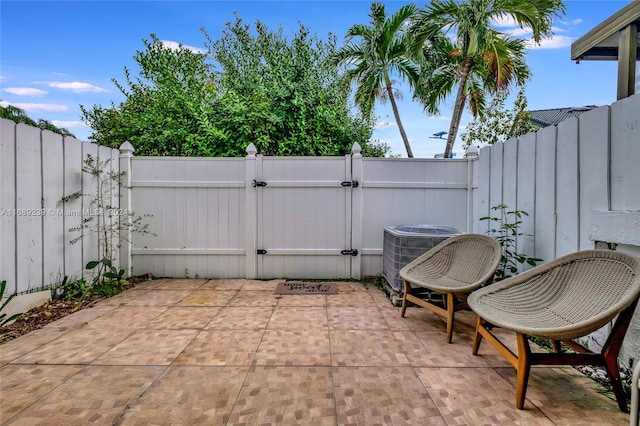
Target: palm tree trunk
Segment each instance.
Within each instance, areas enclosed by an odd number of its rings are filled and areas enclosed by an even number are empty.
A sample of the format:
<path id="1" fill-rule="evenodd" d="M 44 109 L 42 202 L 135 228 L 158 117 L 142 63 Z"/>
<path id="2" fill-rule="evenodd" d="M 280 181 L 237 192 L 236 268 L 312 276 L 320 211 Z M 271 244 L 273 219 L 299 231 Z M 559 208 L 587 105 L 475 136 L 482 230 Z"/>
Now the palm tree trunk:
<path id="1" fill-rule="evenodd" d="M 454 109 L 445 150 L 444 154 L 444 158 L 450 158 L 452 149 L 456 139 L 459 126 L 466 99 L 465 90 L 466 83 L 473 60 L 473 56 L 468 55 L 461 70 L 459 85 Z"/>
<path id="2" fill-rule="evenodd" d="M 400 118 L 398 109 L 396 104 L 391 85 L 389 78 L 385 75 L 386 88 L 393 111 L 395 119 L 399 129 L 402 138 L 406 149 L 408 158 L 413 158 L 413 154 L 405 131 Z"/>

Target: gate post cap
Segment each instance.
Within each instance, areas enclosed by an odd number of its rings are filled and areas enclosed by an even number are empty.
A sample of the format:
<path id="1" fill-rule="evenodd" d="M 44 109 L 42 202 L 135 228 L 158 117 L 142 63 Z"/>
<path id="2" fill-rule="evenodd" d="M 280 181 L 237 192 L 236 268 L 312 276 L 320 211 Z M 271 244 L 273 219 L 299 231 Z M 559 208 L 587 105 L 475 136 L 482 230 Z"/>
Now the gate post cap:
<path id="1" fill-rule="evenodd" d="M 465 152 L 466 154 L 466 158 L 471 159 L 479 157 L 479 151 L 477 147 L 472 143 L 467 148 Z"/>
<path id="2" fill-rule="evenodd" d="M 247 155 L 250 157 L 255 157 L 255 156 L 257 153 L 257 149 L 253 143 L 250 143 L 246 149 Z"/>
<path id="3" fill-rule="evenodd" d="M 127 141 L 125 141 L 120 147 L 119 149 L 121 158 L 128 158 L 133 157 L 133 153 L 135 150 L 131 143 Z"/>
<path id="4" fill-rule="evenodd" d="M 355 156 L 361 156 L 362 149 L 360 145 L 356 142 L 355 142 L 352 147 L 352 154 Z"/>

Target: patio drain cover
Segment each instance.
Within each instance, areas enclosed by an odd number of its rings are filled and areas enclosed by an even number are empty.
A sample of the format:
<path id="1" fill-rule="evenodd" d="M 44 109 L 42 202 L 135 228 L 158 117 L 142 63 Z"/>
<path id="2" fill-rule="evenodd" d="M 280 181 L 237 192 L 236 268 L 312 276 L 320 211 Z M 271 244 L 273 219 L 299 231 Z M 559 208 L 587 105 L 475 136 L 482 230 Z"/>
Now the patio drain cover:
<path id="1" fill-rule="evenodd" d="M 287 295 L 292 294 L 337 294 L 338 291 L 336 283 L 305 282 L 286 282 L 278 284 L 273 294 Z"/>

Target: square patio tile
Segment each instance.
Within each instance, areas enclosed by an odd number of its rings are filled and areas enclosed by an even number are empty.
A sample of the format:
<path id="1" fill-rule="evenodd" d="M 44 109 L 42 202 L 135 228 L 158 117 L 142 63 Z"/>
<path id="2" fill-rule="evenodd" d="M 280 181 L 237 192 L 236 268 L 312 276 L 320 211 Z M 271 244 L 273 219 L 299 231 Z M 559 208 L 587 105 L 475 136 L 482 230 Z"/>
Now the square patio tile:
<path id="1" fill-rule="evenodd" d="M 528 400 L 556 424 L 561 425 L 594 425 L 617 424 L 626 425 L 629 421 L 629 415 L 620 412 L 612 392 L 608 393 L 611 398 L 607 397 L 605 388 L 572 367 L 559 367 L 537 366 L 531 369 L 526 396 Z M 495 370 L 514 387 L 516 382 L 516 373 L 514 368 L 499 368 Z M 515 399 L 515 390 L 511 399 Z"/>
<path id="2" fill-rule="evenodd" d="M 87 327 L 94 329 L 102 328 L 111 329 L 143 329 L 153 320 L 165 312 L 168 308 L 165 306 L 141 306 L 125 305 L 113 309 L 104 315 L 89 322 Z"/>
<path id="3" fill-rule="evenodd" d="M 490 424 L 553 425 L 551 421 L 528 400 L 525 401 L 525 410 L 518 410 L 515 406 L 515 388 L 503 378 L 493 368 L 418 368 L 417 373 L 448 424 Z"/>
<path id="4" fill-rule="evenodd" d="M 146 391 L 144 395 L 129 408 L 119 424 L 124 425 L 197 425 L 219 425 L 226 424 L 247 372 L 247 367 L 190 367 L 172 366 Z"/>
<path id="5" fill-rule="evenodd" d="M 284 282 L 284 280 L 280 280 L 275 280 L 264 281 L 260 280 L 246 280 L 242 288 L 243 291 L 268 291 L 273 292 L 276 288 L 279 283 Z"/>
<path id="6" fill-rule="evenodd" d="M 245 285 L 246 281 L 245 279 L 213 279 L 204 283 L 200 288 L 202 290 L 239 290 Z"/>
<path id="7" fill-rule="evenodd" d="M 196 336 L 198 332 L 197 330 L 137 330 L 130 336 L 116 345 L 93 362 L 94 365 L 169 365 Z"/>
<path id="8" fill-rule="evenodd" d="M 155 290 L 146 292 L 138 297 L 126 301 L 126 305 L 137 306 L 171 306 L 176 304 L 191 293 L 191 291 L 183 290 Z"/>
<path id="9" fill-rule="evenodd" d="M 0 366 L 6 364 L 15 360 L 66 334 L 68 332 L 51 327 L 45 327 L 41 329 L 33 331 L 28 334 L 12 340 L 0 346 Z"/>
<path id="10" fill-rule="evenodd" d="M 186 347 L 174 362 L 175 365 L 241 366 L 246 366 L 250 365 L 254 358 L 264 332 L 263 330 L 208 330 L 200 332 L 190 345 Z"/>
<path id="11" fill-rule="evenodd" d="M 278 307 L 291 306 L 297 306 L 302 307 L 306 306 L 311 307 L 325 307 L 327 304 L 327 296 L 320 294 L 300 294 L 298 295 L 279 295 L 278 302 Z"/>
<path id="12" fill-rule="evenodd" d="M 381 313 L 376 309 L 357 307 L 334 307 L 332 306 L 327 309 L 328 314 L 329 328 L 334 329 L 374 330 L 389 330 L 388 325 Z"/>
<path id="13" fill-rule="evenodd" d="M 400 308 L 390 306 L 388 307 L 380 307 L 378 310 L 384 318 L 387 323 L 389 328 L 393 330 L 411 330 L 408 318 L 401 317 L 400 312 Z"/>
<path id="14" fill-rule="evenodd" d="M 248 291 L 242 290 L 237 292 L 235 296 L 229 302 L 226 306 L 243 307 L 275 307 L 278 303 L 278 296 L 273 294 L 273 290 L 258 290 Z"/>
<path id="15" fill-rule="evenodd" d="M 440 414 L 438 409 L 412 368 L 398 367 L 341 367 L 334 368 L 335 396 L 338 413 L 338 424 L 363 425 L 385 424 L 400 425 L 446 425 L 445 421 Z"/>
<path id="16" fill-rule="evenodd" d="M 91 322 L 96 320 L 98 318 L 108 314 L 114 310 L 116 306 L 112 306 L 100 304 L 92 307 L 83 309 L 46 325 L 45 328 L 55 328 L 61 331 L 66 331 L 83 328 Z"/>
<path id="17" fill-rule="evenodd" d="M 149 329 L 203 329 L 220 310 L 220 307 L 178 307 L 169 308 L 161 315 L 150 321 L 145 328 Z"/>
<path id="18" fill-rule="evenodd" d="M 40 400 L 34 403 L 22 413 L 16 424 L 25 425 L 31 424 L 60 425 L 114 424 L 128 406 L 140 396 L 163 371 L 164 367 L 155 367 L 143 366 L 135 367 L 91 366 L 85 368 L 79 373 L 71 377 Z"/>
<path id="19" fill-rule="evenodd" d="M 94 328 L 86 327 L 80 330 L 75 330 L 67 333 L 39 348 L 34 350 L 15 360 L 14 363 L 29 364 L 89 364 L 116 345 L 128 337 L 134 331 L 132 330 Z"/>
<path id="20" fill-rule="evenodd" d="M 282 330 L 272 331 L 268 330 L 265 332 L 257 352 L 253 365 L 268 366 L 331 366 L 329 335 L 328 331 L 319 329 L 307 329 L 303 330 Z"/>
<path id="21" fill-rule="evenodd" d="M 446 319 L 424 308 L 408 307 L 405 312 L 404 320 L 411 330 L 418 331 L 438 331 L 446 333 Z M 400 316 L 400 311 L 398 311 L 398 316 Z M 454 322 L 454 334 L 455 332 L 455 324 Z"/>
<path id="22" fill-rule="evenodd" d="M 268 330 L 289 330 L 322 329 L 328 329 L 327 309 L 323 307 L 286 307 L 279 307 L 275 309 L 267 327 Z"/>
<path id="23" fill-rule="evenodd" d="M 332 366 L 409 366 L 409 361 L 400 344 L 395 337 L 392 331 L 337 330 L 336 330 L 330 330 L 330 338 L 332 357 Z"/>
<path id="24" fill-rule="evenodd" d="M 180 306 L 225 306 L 237 293 L 237 291 L 229 290 L 231 291 L 215 291 L 209 289 L 205 290 L 197 290 L 193 291 L 183 298 L 177 305 Z"/>
<path id="25" fill-rule="evenodd" d="M 152 283 L 148 288 L 155 290 L 195 290 L 200 288 L 207 280 L 205 279 L 163 279 L 156 283 Z"/>
<path id="26" fill-rule="evenodd" d="M 17 365 L 8 365 L 0 369 L 0 393 L 2 396 L 2 402 L 0 405 L 0 423 L 4 424 L 12 417 L 20 412 L 57 387 L 71 376 L 79 372 L 84 367 L 76 366 L 36 366 L 32 368 L 27 368 Z"/>
<path id="27" fill-rule="evenodd" d="M 116 307 L 132 302 L 132 301 L 149 293 L 151 291 L 148 289 L 136 287 L 125 291 L 112 297 L 106 299 L 99 302 L 99 305 L 111 306 Z"/>
<path id="28" fill-rule="evenodd" d="M 317 425 L 336 425 L 331 368 L 325 367 L 251 367 L 242 388 L 238 399 L 229 419 L 229 424 L 244 424 L 248 425 L 277 424 L 290 425 L 294 424 Z"/>
<path id="29" fill-rule="evenodd" d="M 213 318 L 205 328 L 208 329 L 245 329 L 250 330 L 261 329 L 265 329 L 273 313 L 273 308 L 269 307 L 224 307 L 219 310 L 217 315 Z"/>
<path id="30" fill-rule="evenodd" d="M 446 333 L 432 332 L 394 331 L 394 335 L 400 343 L 413 367 L 489 367 L 489 363 L 482 357 L 472 355 L 471 344 L 470 340 L 461 338 L 455 334 L 452 343 L 446 343 Z"/>
<path id="31" fill-rule="evenodd" d="M 377 308 L 378 306 L 369 293 L 365 291 L 354 291 L 350 292 L 340 292 L 336 295 L 327 295 L 327 305 L 331 307 L 360 307 Z"/>

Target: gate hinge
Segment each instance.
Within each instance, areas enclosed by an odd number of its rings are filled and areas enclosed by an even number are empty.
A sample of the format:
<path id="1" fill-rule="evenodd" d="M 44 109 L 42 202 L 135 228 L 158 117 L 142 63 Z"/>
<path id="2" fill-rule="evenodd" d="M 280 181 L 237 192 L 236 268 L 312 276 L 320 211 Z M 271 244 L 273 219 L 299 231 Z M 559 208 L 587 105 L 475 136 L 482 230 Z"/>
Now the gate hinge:
<path id="1" fill-rule="evenodd" d="M 267 250 L 262 249 L 258 249 L 256 253 L 259 255 L 263 255 L 267 254 Z"/>
<path id="2" fill-rule="evenodd" d="M 342 255 L 346 255 L 357 256 L 358 254 L 358 250 L 356 249 L 349 249 L 347 250 L 342 250 L 341 253 Z"/>
<path id="3" fill-rule="evenodd" d="M 359 182 L 357 180 L 354 180 L 350 181 L 343 181 L 341 184 L 341 186 L 345 187 L 349 187 L 356 188 L 359 186 Z"/>
<path id="4" fill-rule="evenodd" d="M 267 186 L 267 182 L 261 181 L 253 180 L 252 185 L 254 187 L 265 187 Z"/>

